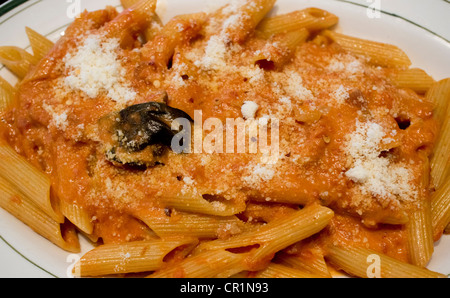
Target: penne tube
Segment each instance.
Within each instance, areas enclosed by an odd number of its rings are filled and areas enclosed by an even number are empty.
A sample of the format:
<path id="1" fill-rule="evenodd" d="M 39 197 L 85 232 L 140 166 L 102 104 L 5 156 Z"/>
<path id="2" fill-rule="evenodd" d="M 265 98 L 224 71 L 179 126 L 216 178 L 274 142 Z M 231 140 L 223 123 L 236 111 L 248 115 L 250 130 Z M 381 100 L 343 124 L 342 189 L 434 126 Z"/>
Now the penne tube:
<path id="1" fill-rule="evenodd" d="M 163 27 L 163 24 L 161 18 L 155 13 L 153 16 L 149 26 L 145 31 L 143 35 L 144 35 L 144 38 L 145 42 L 152 40 L 159 34 Z"/>
<path id="2" fill-rule="evenodd" d="M 237 19 L 233 16 L 230 23 L 230 19 L 225 20 L 226 25 L 223 32 L 233 43 L 241 43 L 245 41 L 247 37 L 251 34 L 263 18 L 270 12 L 274 5 L 276 1 L 274 0 L 256 0 L 252 1 L 245 1 L 245 3 L 239 7 L 235 13 L 238 17 Z"/>
<path id="3" fill-rule="evenodd" d="M 420 209 L 414 210 L 409 213 L 409 222 L 405 225 L 408 236 L 408 253 L 410 261 L 413 264 L 421 267 L 425 267 L 429 261 L 434 250 L 433 241 L 432 219 L 431 214 L 431 207 L 429 201 L 423 201 Z"/>
<path id="4" fill-rule="evenodd" d="M 34 56 L 37 60 L 41 60 L 51 49 L 54 45 L 54 43 L 44 36 L 40 34 L 32 29 L 28 27 L 26 27 L 26 33 L 30 42 L 30 43 Z"/>
<path id="5" fill-rule="evenodd" d="M 217 200 L 213 200 L 209 201 L 202 196 L 198 194 L 194 193 L 190 194 L 191 193 L 181 194 L 179 193 L 171 195 L 162 197 L 161 196 L 160 201 L 165 207 L 170 208 L 174 208 L 181 211 L 210 215 L 225 216 L 231 216 L 239 213 L 245 210 L 245 203 L 229 201 L 225 199 Z"/>
<path id="6" fill-rule="evenodd" d="M 408 57 L 401 49 L 394 45 L 373 41 L 358 38 L 342 34 L 328 30 L 324 30 L 323 34 L 338 44 L 344 49 L 359 55 L 365 56 L 369 58 L 369 62 L 376 65 L 387 67 L 395 67 L 399 68 L 408 67 L 412 64 Z"/>
<path id="7" fill-rule="evenodd" d="M 270 263 L 266 268 L 260 271 L 250 273 L 249 276 L 255 278 L 321 278 L 322 276 L 313 274 L 294 268 L 279 264 L 274 263 Z"/>
<path id="8" fill-rule="evenodd" d="M 84 209 L 79 206 L 75 204 L 70 204 L 61 199 L 60 204 L 60 209 L 62 214 L 80 230 L 85 233 L 89 235 L 93 233 L 93 225 L 91 221 L 91 217 Z"/>
<path id="9" fill-rule="evenodd" d="M 444 232 L 444 234 L 450 234 L 450 224 L 449 224 L 445 227 Z"/>
<path id="10" fill-rule="evenodd" d="M 445 278 L 446 276 L 440 273 L 431 271 L 425 268 L 406 263 L 372 250 L 359 247 L 344 247 L 337 245 L 331 245 L 327 247 L 326 259 L 335 266 L 340 269 L 353 276 L 364 278 L 371 278 L 375 277 L 382 278 Z"/>
<path id="11" fill-rule="evenodd" d="M 120 2 L 121 4 L 124 9 L 128 9 L 134 5 L 138 2 L 140 1 L 138 0 L 120 0 Z"/>
<path id="12" fill-rule="evenodd" d="M 161 68 L 167 68 L 170 60 L 174 54 L 176 47 L 183 45 L 197 35 L 206 19 L 206 13 L 195 13 L 193 14 L 188 14 L 174 17 L 163 27 L 159 31 L 151 40 L 150 39 L 140 51 L 145 59 L 157 64 Z"/>
<path id="13" fill-rule="evenodd" d="M 450 178 L 450 157 L 448 153 L 450 152 L 450 118 L 447 118 L 441 127 L 441 133 L 435 146 L 432 155 L 430 159 L 431 169 L 431 177 L 432 183 L 436 189 L 440 187 Z M 449 115 L 446 116 L 449 117 Z"/>
<path id="14" fill-rule="evenodd" d="M 325 277 L 331 277 L 329 270 L 322 253 L 317 251 L 309 251 L 306 253 L 302 253 L 294 255 L 290 255 L 285 253 L 280 254 L 277 258 L 277 261 L 281 264 L 287 266 L 312 274 L 316 276 Z"/>
<path id="15" fill-rule="evenodd" d="M 80 248 L 77 236 L 68 230 L 62 230 L 63 226 L 60 222 L 57 222 L 47 214 L 42 211 L 42 209 L 37 206 L 30 200 L 26 196 L 21 193 L 19 189 L 0 175 L 0 207 L 7 211 L 27 225 L 37 233 L 63 249 L 72 252 L 79 252 Z"/>
<path id="16" fill-rule="evenodd" d="M 431 207 L 432 225 L 434 233 L 434 239 L 437 240 L 442 234 L 448 225 L 450 221 L 450 179 L 446 179 L 448 180 L 442 185 L 432 194 L 431 201 Z"/>
<path id="17" fill-rule="evenodd" d="M 132 47 L 139 34 L 144 32 L 149 25 L 155 12 L 156 6 L 156 0 L 140 0 L 135 3 L 115 17 L 112 21 L 107 23 L 99 32 L 107 38 L 119 38 L 122 48 Z"/>
<path id="18" fill-rule="evenodd" d="M 142 221 L 160 237 L 166 237 L 176 235 L 182 235 L 203 238 L 216 238 L 223 234 L 231 234 L 240 233 L 245 228 L 243 222 L 234 216 L 224 217 L 219 217 L 215 216 L 172 211 L 170 216 L 156 216 L 152 213 L 146 212 L 144 210 L 134 215 Z"/>
<path id="19" fill-rule="evenodd" d="M 13 101 L 16 90 L 15 89 L 10 83 L 1 77 L 0 78 L 0 113 L 4 112 L 11 104 Z"/>
<path id="20" fill-rule="evenodd" d="M 281 219 L 275 220 L 265 225 L 251 229 L 242 233 L 225 240 L 220 239 L 202 243 L 195 249 L 198 251 L 220 249 L 231 249 L 251 247 L 257 247 L 252 254 L 248 261 L 258 263 L 258 260 L 262 260 L 272 256 L 277 252 L 295 243 L 321 231 L 329 222 L 334 214 L 331 209 L 318 205 L 312 205 L 304 208 Z"/>
<path id="21" fill-rule="evenodd" d="M 426 93 L 435 82 L 435 80 L 423 70 L 418 68 L 411 68 L 400 71 L 394 75 L 393 80 L 394 84 L 399 87 L 404 88 L 408 88 L 413 90 L 417 93 L 422 94 Z"/>
<path id="22" fill-rule="evenodd" d="M 248 254 L 237 254 L 221 249 L 206 251 L 196 255 L 187 257 L 180 262 L 157 271 L 149 276 L 151 278 L 212 278 L 216 277 L 225 278 L 243 271 L 245 268 L 244 260 Z"/>
<path id="23" fill-rule="evenodd" d="M 163 25 L 161 20 L 156 13 L 154 13 L 151 19 L 150 24 L 145 30 L 143 34 L 144 38 L 145 36 L 145 41 L 148 41 L 153 39 L 154 37 L 159 31 Z M 128 9 L 137 3 L 140 0 L 121 0 L 120 2 L 124 9 Z"/>
<path id="24" fill-rule="evenodd" d="M 321 9 L 312 7 L 314 8 L 307 8 L 303 10 L 296 11 L 289 13 L 263 19 L 256 29 L 258 35 L 264 38 L 269 38 L 274 35 L 293 31 L 305 28 L 309 31 L 320 31 L 331 27 L 337 24 L 338 20 L 337 16 Z"/>
<path id="25" fill-rule="evenodd" d="M 448 108 L 450 101 L 450 78 L 446 78 L 439 81 L 433 84 L 427 92 L 426 95 L 426 99 L 433 103 L 435 105 L 434 112 L 434 116 L 438 121 L 443 122 L 447 118 L 446 115 L 448 116 Z"/>
<path id="26" fill-rule="evenodd" d="M 164 265 L 165 259 L 170 253 L 177 249 L 186 249 L 185 255 L 197 243 L 197 239 L 193 238 L 175 238 L 173 239 L 161 239 L 145 241 L 136 241 L 117 244 L 107 244 L 101 245 L 86 253 L 82 257 L 75 265 L 73 269 L 74 276 L 101 276 L 115 274 L 136 273 L 141 272 L 154 271 L 161 268 Z"/>
<path id="27" fill-rule="evenodd" d="M 434 187 L 438 189 L 450 178 L 450 157 L 448 153 L 450 152 L 450 110 L 449 106 L 450 98 L 450 79 L 448 78 L 439 81 L 430 88 L 426 94 L 426 98 L 435 105 L 434 116 L 441 124 L 440 135 L 436 143 L 430 160 L 431 170 L 431 177 Z"/>
<path id="28" fill-rule="evenodd" d="M 3 160 L 0 164 L 0 176 L 2 177 L 18 189 L 37 206 L 54 220 L 60 223 L 64 222 L 64 216 L 53 208 L 50 196 L 50 189 L 51 185 L 50 180 L 45 174 L 41 172 L 32 165 L 24 158 L 3 142 L 0 142 L 0 160 Z M 24 179 L 28 180 L 24 184 Z"/>
<path id="29" fill-rule="evenodd" d="M 39 60 L 25 50 L 18 47 L 12 46 L 2 46 L 0 49 L 0 62 L 21 80 L 25 77 L 31 66 L 37 64 Z"/>
<path id="30" fill-rule="evenodd" d="M 309 35 L 308 30 L 304 29 L 299 30 L 276 35 L 271 38 L 267 43 L 265 47 L 254 57 L 255 64 L 256 64 L 263 68 L 268 63 L 273 63 L 275 68 L 281 68 L 290 61 L 296 50 L 298 46 L 306 41 Z"/>

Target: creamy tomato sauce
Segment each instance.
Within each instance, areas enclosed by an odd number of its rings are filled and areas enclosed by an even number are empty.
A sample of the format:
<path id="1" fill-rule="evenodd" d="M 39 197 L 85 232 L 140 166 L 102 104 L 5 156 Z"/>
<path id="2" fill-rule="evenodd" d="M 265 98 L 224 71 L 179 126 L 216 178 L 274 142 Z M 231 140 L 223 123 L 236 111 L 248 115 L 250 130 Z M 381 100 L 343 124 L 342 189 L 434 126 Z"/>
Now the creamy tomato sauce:
<path id="1" fill-rule="evenodd" d="M 389 78 L 397 70 L 382 68 L 371 64 L 367 58 L 355 56 L 331 42 L 319 43 L 311 39 L 299 46 L 286 64 L 280 67 L 255 63 L 254 59 L 269 42 L 253 34 L 240 44 L 224 45 L 223 27 L 227 17 L 205 16 L 196 21 L 178 20 L 180 33 L 190 37 L 175 49 L 169 60 L 163 54 L 165 38 L 157 34 L 154 40 L 144 45 L 137 40 L 125 42 L 118 37 L 108 35 L 114 28 L 113 19 L 118 13 L 109 8 L 101 11 L 83 14 L 68 29 L 65 35 L 20 85 L 15 105 L 6 115 L 2 124 L 2 135 L 20 153 L 51 177 L 55 201 L 60 200 L 80 206 L 89 214 L 94 225 L 94 235 L 106 243 L 145 239 L 155 234 L 142 220 L 142 214 L 163 220 L 176 221 L 179 210 L 166 204 L 164 198 L 195 195 L 222 206 L 233 206 L 239 210 L 237 216 L 244 224 L 255 225 L 273 220 L 309 204 L 321 204 L 330 207 L 337 213 L 331 224 L 312 243 L 319 246 L 335 241 L 367 246 L 406 261 L 406 240 L 401 223 L 406 223 L 408 211 L 419 207 L 428 197 L 426 157 L 433 145 L 438 127 L 432 116 L 432 105 L 412 91 L 395 87 Z M 243 119 L 242 107 L 247 100 L 257 104 L 253 121 L 266 118 L 279 119 L 279 151 L 274 163 L 265 162 L 263 153 L 175 153 L 168 149 L 161 157 L 158 164 L 143 169 L 119 166 L 107 158 L 101 139 L 103 132 L 98 120 L 128 106 L 152 101 L 161 102 L 165 93 L 167 106 L 182 110 L 194 119 L 196 110 L 202 112 L 202 121 L 215 116 L 225 124 L 227 119 Z M 242 231 L 240 227 L 223 227 L 215 237 L 226 237 Z M 276 44 L 272 44 L 273 51 L 284 51 Z M 204 139 L 212 131 L 204 130 Z"/>

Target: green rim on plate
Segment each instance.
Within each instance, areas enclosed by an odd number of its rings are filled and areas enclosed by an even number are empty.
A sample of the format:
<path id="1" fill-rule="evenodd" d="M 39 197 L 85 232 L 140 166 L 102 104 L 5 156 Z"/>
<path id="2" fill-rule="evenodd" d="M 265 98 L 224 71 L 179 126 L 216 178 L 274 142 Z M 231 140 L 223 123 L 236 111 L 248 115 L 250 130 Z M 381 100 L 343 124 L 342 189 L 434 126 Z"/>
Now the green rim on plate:
<path id="1" fill-rule="evenodd" d="M 0 16 L 4 15 L 5 14 L 16 7 L 29 0 L 10 0 L 0 5 Z"/>

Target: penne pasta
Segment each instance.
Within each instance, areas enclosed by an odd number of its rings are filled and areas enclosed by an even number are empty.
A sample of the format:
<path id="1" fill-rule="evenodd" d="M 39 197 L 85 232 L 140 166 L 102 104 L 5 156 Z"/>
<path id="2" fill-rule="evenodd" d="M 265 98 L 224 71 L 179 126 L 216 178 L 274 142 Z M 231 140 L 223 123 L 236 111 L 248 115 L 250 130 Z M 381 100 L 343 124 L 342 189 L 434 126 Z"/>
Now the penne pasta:
<path id="1" fill-rule="evenodd" d="M 270 263 L 265 269 L 257 272 L 249 273 L 250 277 L 259 278 L 320 278 L 320 275 L 316 275 L 297 269 L 279 264 L 274 263 Z"/>
<path id="2" fill-rule="evenodd" d="M 0 160 L 3 160 L 0 164 L 0 175 L 19 190 L 38 207 L 55 221 L 60 223 L 64 222 L 64 218 L 61 213 L 53 208 L 50 196 L 50 181 L 48 177 L 30 164 L 28 161 L 17 153 L 7 145 L 0 141 Z M 26 177 L 28 183 L 24 183 L 24 177 Z"/>
<path id="3" fill-rule="evenodd" d="M 231 276 L 244 270 L 246 268 L 242 261 L 246 258 L 246 254 L 237 254 L 221 249 L 206 251 L 194 256 L 190 256 L 181 261 L 180 263 L 169 266 L 157 271 L 149 276 L 151 278 L 209 278 L 218 277 L 223 278 Z"/>
<path id="4" fill-rule="evenodd" d="M 304 28 L 310 31 L 318 31 L 327 29 L 337 24 L 339 18 L 327 11 L 317 8 L 305 8 L 307 9 L 292 12 L 290 13 L 266 18 L 262 20 L 256 29 L 257 34 L 265 38 L 269 38 L 274 35 L 299 30 Z"/>
<path id="5" fill-rule="evenodd" d="M 66 202 L 61 200 L 59 206 L 62 214 L 80 230 L 85 233 L 89 235 L 93 233 L 93 225 L 91 221 L 91 217 L 84 209 L 79 206 L 74 204 L 70 204 Z"/>
<path id="6" fill-rule="evenodd" d="M 433 235 L 431 213 L 431 207 L 428 201 L 424 201 L 423 204 L 419 210 L 415 210 L 409 213 L 409 220 L 406 225 L 406 229 L 408 234 L 408 253 L 411 263 L 424 268 L 428 263 L 434 250 L 433 241 Z"/>
<path id="7" fill-rule="evenodd" d="M 54 45 L 54 43 L 44 36 L 40 34 L 32 29 L 28 27 L 26 27 L 26 33 L 30 42 L 30 43 L 35 59 L 39 61 L 40 60 L 47 54 Z"/>
<path id="8" fill-rule="evenodd" d="M 273 63 L 275 68 L 279 69 L 289 62 L 292 56 L 294 55 L 297 48 L 301 43 L 305 42 L 309 35 L 309 32 L 304 28 L 299 30 L 276 35 L 271 38 L 263 49 L 259 53 L 256 57 L 254 57 L 255 64 L 259 65 L 262 69 L 271 69 L 267 67 L 268 63 Z"/>
<path id="9" fill-rule="evenodd" d="M 370 59 L 369 62 L 373 64 L 388 67 L 398 67 L 396 68 L 408 67 L 412 64 L 407 55 L 400 49 L 397 46 L 363 39 L 350 36 L 328 30 L 326 30 L 322 33 L 338 44 L 343 48 L 358 55 L 366 56 Z"/>
<path id="10" fill-rule="evenodd" d="M 394 75 L 393 80 L 398 87 L 411 89 L 420 94 L 426 93 L 435 82 L 435 80 L 423 70 L 418 68 L 410 68 L 408 69 L 399 71 L 398 73 Z"/>
<path id="11" fill-rule="evenodd" d="M 426 95 L 427 100 L 433 103 L 435 107 L 434 110 L 434 116 L 441 122 L 448 118 L 448 109 L 450 101 L 450 78 L 446 78 L 439 81 L 433 84 L 427 92 Z"/>
<path id="12" fill-rule="evenodd" d="M 450 147 L 450 138 L 449 140 L 450 132 L 450 118 L 447 118 L 441 127 L 441 133 L 436 145 L 434 148 L 430 161 L 431 167 L 431 179 L 434 187 L 438 188 L 443 185 L 444 182 L 449 179 L 450 175 L 450 158 L 448 154 Z"/>
<path id="13" fill-rule="evenodd" d="M 445 227 L 444 232 L 444 234 L 450 234 L 450 224 L 449 224 Z"/>
<path id="14" fill-rule="evenodd" d="M 156 13 L 154 13 L 150 22 L 150 24 L 145 30 L 143 34 L 144 38 L 145 36 L 145 41 L 149 41 L 153 39 L 163 26 L 161 19 L 160 19 Z M 140 0 L 121 0 L 121 5 L 122 5 L 124 9 L 128 9 L 137 3 Z"/>
<path id="15" fill-rule="evenodd" d="M 21 191 L 3 177 L 0 176 L 0 207 L 4 209 L 27 225 L 37 233 L 63 249 L 75 253 L 80 251 L 77 235 L 68 230 L 63 230 L 64 226 L 59 222 L 56 221 L 43 211 L 24 195 L 23 195 Z"/>
<path id="16" fill-rule="evenodd" d="M 450 152 L 450 110 L 449 106 L 450 98 L 450 79 L 447 78 L 442 80 L 431 86 L 426 95 L 426 98 L 433 103 L 435 107 L 434 112 L 434 117 L 441 122 L 441 132 L 433 151 L 430 161 L 431 169 L 431 179 L 435 188 L 441 187 L 450 176 L 450 157 L 448 153 Z"/>
<path id="17" fill-rule="evenodd" d="M 128 9 L 134 5 L 138 2 L 140 1 L 138 0 L 120 0 L 120 2 L 121 4 L 124 9 Z"/>
<path id="18" fill-rule="evenodd" d="M 278 255 L 277 260 L 280 264 L 294 268 L 313 275 L 319 277 L 331 277 L 329 270 L 322 253 L 317 251 L 313 251 L 294 255 L 292 255 L 285 253 Z"/>
<path id="19" fill-rule="evenodd" d="M 252 33 L 259 23 L 270 11 L 273 7 L 276 1 L 274 0 L 258 0 L 250 1 L 246 0 L 244 4 L 237 8 L 233 12 L 237 19 L 233 18 L 230 23 L 226 27 L 223 33 L 234 43 L 240 43 L 244 42 L 247 37 Z"/>
<path id="20" fill-rule="evenodd" d="M 176 47 L 181 46 L 196 36 L 200 30 L 203 23 L 204 23 L 206 16 L 204 13 L 193 13 L 195 14 L 190 14 L 178 16 L 172 19 L 158 31 L 153 38 L 146 43 L 141 51 L 142 55 L 148 60 L 162 68 L 167 68 L 170 60 L 174 54 Z"/>
<path id="21" fill-rule="evenodd" d="M 430 166 L 429 159 L 425 153 L 421 153 L 422 165 L 422 174 L 420 188 L 421 189 L 423 201 L 418 204 L 419 208 L 408 212 L 409 220 L 405 225 L 408 235 L 408 253 L 411 263 L 418 266 L 425 267 L 428 263 L 434 250 L 433 232 L 432 223 L 432 214 L 430 200 L 429 196 L 427 192 L 430 186 L 430 178 L 429 180 Z"/>
<path id="22" fill-rule="evenodd" d="M 450 221 L 450 179 L 446 179 L 448 180 L 442 185 L 433 193 L 431 201 L 431 207 L 432 225 L 434 233 L 434 238 L 438 239 L 439 237 L 448 225 Z"/>
<path id="23" fill-rule="evenodd" d="M 317 205 L 311 205 L 288 216 L 279 220 L 275 220 L 261 227 L 257 227 L 225 240 L 220 239 L 202 243 L 196 248 L 196 251 L 223 249 L 232 249 L 256 246 L 257 247 L 249 258 L 249 262 L 252 261 L 257 263 L 257 260 L 262 260 L 274 254 L 276 252 L 292 244 L 308 237 L 322 230 L 328 223 L 333 216 L 333 212 L 328 208 Z"/>
<path id="24" fill-rule="evenodd" d="M 155 12 L 156 6 L 156 0 L 141 0 L 138 1 L 115 17 L 112 21 L 107 23 L 101 30 L 101 34 L 108 38 L 119 38 L 121 47 L 126 48 L 132 47 L 138 35 L 144 32 L 149 25 Z"/>
<path id="25" fill-rule="evenodd" d="M 21 80 L 23 79 L 30 69 L 31 66 L 37 64 L 39 60 L 25 50 L 18 47 L 12 46 L 2 46 L 0 49 L 0 62 Z"/>
<path id="26" fill-rule="evenodd" d="M 76 263 L 73 269 L 75 276 L 93 276 L 144 272 L 157 270 L 164 266 L 165 258 L 172 252 L 177 249 L 182 249 L 185 255 L 198 241 L 194 238 L 182 238 L 180 239 L 160 239 L 145 241 L 136 241 L 119 244 L 106 244 L 99 246 L 88 252 Z"/>
<path id="27" fill-rule="evenodd" d="M 168 208 L 174 208 L 178 210 L 187 212 L 211 215 L 224 216 L 231 216 L 239 213 L 245 210 L 245 205 L 224 199 L 217 198 L 219 199 L 209 201 L 205 197 L 198 194 L 179 194 L 181 193 L 162 197 L 161 202 Z M 216 196 L 209 196 L 214 199 Z"/>
<path id="28" fill-rule="evenodd" d="M 326 258 L 336 266 L 351 275 L 364 278 L 372 277 L 391 278 L 445 278 L 446 276 L 421 267 L 406 263 L 400 261 L 375 251 L 364 248 L 356 247 L 345 247 L 332 245 L 327 248 Z"/>
<path id="29" fill-rule="evenodd" d="M 155 216 L 154 214 L 142 211 L 134 215 L 152 229 L 159 237 L 167 237 L 175 235 L 182 235 L 201 238 L 216 238 L 222 234 L 232 234 L 240 232 L 245 228 L 243 222 L 234 216 L 221 217 L 206 215 L 181 212 L 174 212 L 169 216 Z"/>
<path id="30" fill-rule="evenodd" d="M 14 87 L 7 81 L 1 77 L 0 78 L 0 113 L 6 110 L 10 106 L 13 101 L 15 92 L 16 91 Z"/>

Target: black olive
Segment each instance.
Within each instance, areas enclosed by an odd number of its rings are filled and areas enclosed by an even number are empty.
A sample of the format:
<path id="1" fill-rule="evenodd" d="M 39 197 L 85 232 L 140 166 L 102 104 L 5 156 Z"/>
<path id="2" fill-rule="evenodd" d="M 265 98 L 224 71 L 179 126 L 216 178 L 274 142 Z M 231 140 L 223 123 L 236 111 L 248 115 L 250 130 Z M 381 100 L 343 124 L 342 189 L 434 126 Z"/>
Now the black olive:
<path id="1" fill-rule="evenodd" d="M 184 118 L 193 121 L 187 113 L 178 109 L 170 107 L 164 103 L 156 102 L 149 102 L 131 106 L 124 109 L 119 112 L 119 120 L 116 127 L 116 131 L 120 146 L 124 147 L 131 152 L 140 151 L 150 145 L 160 144 L 169 147 L 171 146 L 171 141 L 174 135 L 180 131 L 171 129 L 173 121 L 178 118 Z"/>
<path id="2" fill-rule="evenodd" d="M 159 157 L 161 157 L 171 145 L 172 139 L 179 131 L 176 129 L 172 129 L 172 122 L 178 118 L 183 118 L 193 122 L 192 118 L 188 114 L 181 110 L 169 106 L 164 103 L 158 102 L 148 102 L 130 106 L 118 112 L 113 113 L 102 119 L 99 123 L 100 134 L 103 138 L 106 158 L 114 164 L 143 168 L 160 163 Z"/>

